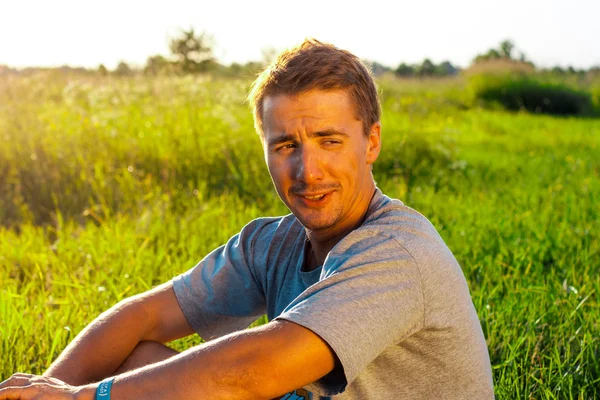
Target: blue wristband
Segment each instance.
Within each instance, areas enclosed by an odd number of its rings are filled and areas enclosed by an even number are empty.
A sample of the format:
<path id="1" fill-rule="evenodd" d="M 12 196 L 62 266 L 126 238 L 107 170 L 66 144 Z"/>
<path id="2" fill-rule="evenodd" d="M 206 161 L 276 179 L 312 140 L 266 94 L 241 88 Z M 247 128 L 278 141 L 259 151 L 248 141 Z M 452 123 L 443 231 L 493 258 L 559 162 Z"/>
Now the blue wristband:
<path id="1" fill-rule="evenodd" d="M 96 391 L 95 400 L 110 400 L 111 387 L 112 387 L 115 378 L 113 377 L 105 380 L 100 383 Z"/>

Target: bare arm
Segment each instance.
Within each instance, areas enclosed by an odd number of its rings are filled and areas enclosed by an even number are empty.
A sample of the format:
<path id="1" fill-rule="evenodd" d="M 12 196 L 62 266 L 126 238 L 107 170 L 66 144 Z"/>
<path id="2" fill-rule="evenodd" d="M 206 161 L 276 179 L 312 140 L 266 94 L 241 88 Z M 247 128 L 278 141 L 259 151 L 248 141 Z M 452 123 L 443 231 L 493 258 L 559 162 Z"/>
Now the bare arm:
<path id="1" fill-rule="evenodd" d="M 278 397 L 317 380 L 333 370 L 337 361 L 333 351 L 324 340 L 307 328 L 288 321 L 273 321 L 266 325 L 234 333 L 193 348 L 163 361 L 116 376 L 111 397 L 113 400 L 182 398 L 187 399 L 269 399 Z M 25 400 L 43 398 L 71 400 L 93 400 L 98 383 L 82 384 L 112 375 L 133 348 L 142 340 L 165 342 L 192 332 L 182 314 L 171 287 L 167 284 L 144 294 L 121 303 L 98 318 L 76 338 L 43 377 L 23 374 L 16 374 L 0 386 L 0 399 L 20 398 Z M 54 381 L 49 377 L 55 377 L 70 384 Z M 160 311 L 166 311 L 162 317 Z"/>
<path id="2" fill-rule="evenodd" d="M 76 337 L 44 374 L 45 377 L 57 378 L 72 385 L 82 385 L 100 380 L 113 374 L 133 350 L 141 341 L 148 340 L 165 343 L 194 333 L 184 316 L 173 292 L 172 284 L 169 282 L 142 294 L 124 300 L 99 316 Z"/>
<path id="3" fill-rule="evenodd" d="M 116 400 L 140 398 L 151 399 L 183 398 L 188 399 L 269 399 L 280 396 L 317 380 L 333 370 L 336 359 L 334 353 L 320 337 L 311 331 L 295 323 L 284 321 L 276 321 L 253 329 L 238 332 L 190 349 L 167 360 L 117 376 L 112 391 L 111 399 Z M 78 400 L 93 400 L 96 384 L 86 386 L 79 392 Z"/>

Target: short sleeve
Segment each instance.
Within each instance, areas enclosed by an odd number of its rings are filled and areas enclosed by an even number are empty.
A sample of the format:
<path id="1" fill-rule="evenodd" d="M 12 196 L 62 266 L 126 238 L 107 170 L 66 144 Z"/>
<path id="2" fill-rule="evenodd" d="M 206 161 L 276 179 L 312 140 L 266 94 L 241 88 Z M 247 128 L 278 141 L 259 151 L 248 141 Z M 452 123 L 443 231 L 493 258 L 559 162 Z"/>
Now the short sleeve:
<path id="1" fill-rule="evenodd" d="M 369 229 L 359 229 L 350 234 L 334 247 L 325 261 L 320 281 L 305 290 L 276 318 L 294 322 L 311 330 L 328 343 L 340 361 L 344 373 L 331 374 L 306 388 L 322 396 L 331 396 L 341 392 L 380 354 L 388 347 L 401 341 L 423 327 L 424 309 L 421 279 L 417 264 L 413 258 L 396 240 Z"/>
<path id="2" fill-rule="evenodd" d="M 173 286 L 176 297 L 186 318 L 191 326 L 203 339 L 207 340 L 225 335 L 248 327 L 252 322 L 265 313 L 265 299 L 262 287 L 252 264 L 252 253 L 254 243 L 260 234 L 260 224 L 254 221 L 244 227 L 240 233 L 234 236 L 224 245 L 216 249 L 199 262 L 196 266 L 173 279 Z"/>

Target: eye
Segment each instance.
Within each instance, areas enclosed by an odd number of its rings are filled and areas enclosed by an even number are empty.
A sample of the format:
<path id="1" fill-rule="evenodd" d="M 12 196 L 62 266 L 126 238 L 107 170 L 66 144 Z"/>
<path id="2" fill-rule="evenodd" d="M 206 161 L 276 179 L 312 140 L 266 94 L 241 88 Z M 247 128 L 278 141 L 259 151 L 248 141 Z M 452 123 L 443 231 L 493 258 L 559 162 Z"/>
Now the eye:
<path id="1" fill-rule="evenodd" d="M 329 146 L 342 144 L 340 140 L 332 139 L 327 139 L 329 140 L 325 140 L 322 142 L 323 144 Z"/>
<path id="2" fill-rule="evenodd" d="M 297 147 L 298 146 L 294 143 L 287 143 L 282 145 L 275 150 L 279 151 L 283 151 L 293 149 Z"/>

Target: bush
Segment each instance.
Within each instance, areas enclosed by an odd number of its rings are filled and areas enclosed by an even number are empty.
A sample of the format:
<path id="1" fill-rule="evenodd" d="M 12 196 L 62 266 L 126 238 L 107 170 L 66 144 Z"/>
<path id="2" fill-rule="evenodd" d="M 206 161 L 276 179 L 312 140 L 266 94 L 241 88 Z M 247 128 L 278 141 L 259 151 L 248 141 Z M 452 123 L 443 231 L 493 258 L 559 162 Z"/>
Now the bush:
<path id="1" fill-rule="evenodd" d="M 600 114 L 600 87 L 598 88 L 592 89 L 592 101 L 594 109 L 597 114 Z"/>
<path id="2" fill-rule="evenodd" d="M 558 115 L 580 115 L 589 113 L 593 109 L 591 96 L 588 92 L 572 88 L 563 84 L 545 82 L 532 76 L 513 74 L 496 75 L 490 74 L 484 74 L 471 77 L 471 85 L 475 99 L 488 103 L 497 103 L 509 110 L 515 111 L 524 109 L 530 112 Z"/>

